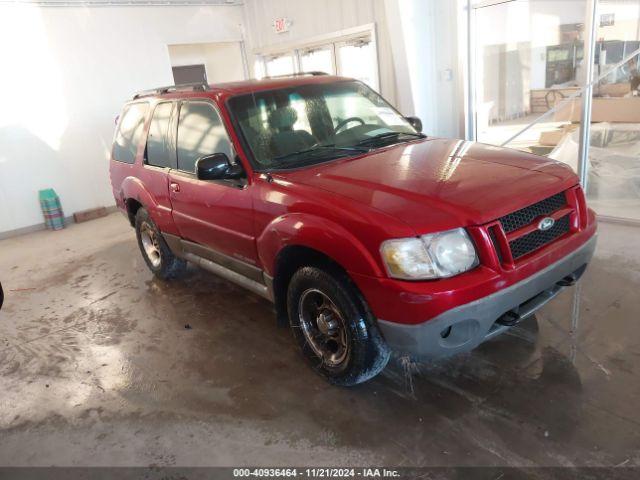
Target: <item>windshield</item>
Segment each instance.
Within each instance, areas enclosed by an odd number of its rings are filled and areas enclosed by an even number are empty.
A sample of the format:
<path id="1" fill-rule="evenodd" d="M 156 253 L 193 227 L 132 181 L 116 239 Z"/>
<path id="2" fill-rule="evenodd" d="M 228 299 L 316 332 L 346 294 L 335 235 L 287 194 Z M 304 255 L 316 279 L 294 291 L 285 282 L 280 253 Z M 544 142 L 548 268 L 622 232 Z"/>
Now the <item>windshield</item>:
<path id="1" fill-rule="evenodd" d="M 423 137 L 379 95 L 363 84 L 355 81 L 320 84 L 311 84 L 281 89 L 257 92 L 231 98 L 229 102 L 230 109 L 252 153 L 254 167 L 258 170 L 277 168 L 295 168 L 341 157 L 355 155 L 382 146 Z"/>

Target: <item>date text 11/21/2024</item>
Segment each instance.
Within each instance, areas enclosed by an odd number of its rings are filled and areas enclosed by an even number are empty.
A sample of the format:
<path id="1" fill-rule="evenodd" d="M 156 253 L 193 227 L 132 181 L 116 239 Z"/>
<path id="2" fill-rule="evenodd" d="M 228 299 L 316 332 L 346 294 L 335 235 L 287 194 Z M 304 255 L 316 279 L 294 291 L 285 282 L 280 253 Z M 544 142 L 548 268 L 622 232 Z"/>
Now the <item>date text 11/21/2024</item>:
<path id="1" fill-rule="evenodd" d="M 331 468 L 316 467 L 303 469 L 291 468 L 257 468 L 253 469 L 249 468 L 233 469 L 233 478 L 247 478 L 251 477 L 268 478 L 304 478 L 308 479 L 313 478 L 398 478 L 401 476 L 398 470 L 383 468 Z"/>

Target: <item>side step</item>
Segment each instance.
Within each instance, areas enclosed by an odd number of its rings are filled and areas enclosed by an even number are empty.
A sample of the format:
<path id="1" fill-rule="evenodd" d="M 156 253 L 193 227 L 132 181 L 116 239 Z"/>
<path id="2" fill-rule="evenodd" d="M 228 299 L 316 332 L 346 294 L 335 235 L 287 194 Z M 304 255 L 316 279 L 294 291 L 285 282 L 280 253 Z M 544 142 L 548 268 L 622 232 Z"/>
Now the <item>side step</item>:
<path id="1" fill-rule="evenodd" d="M 212 261 L 188 252 L 184 252 L 181 257 L 208 271 L 249 290 L 258 295 L 272 302 L 274 301 L 271 292 L 267 286 L 267 285 L 259 283 L 243 275 L 233 271 L 219 264 Z"/>
<path id="2" fill-rule="evenodd" d="M 259 268 L 223 254 L 202 245 L 184 240 L 177 236 L 163 232 L 162 235 L 168 246 L 175 255 L 246 289 L 274 303 L 273 287 L 271 279 Z"/>

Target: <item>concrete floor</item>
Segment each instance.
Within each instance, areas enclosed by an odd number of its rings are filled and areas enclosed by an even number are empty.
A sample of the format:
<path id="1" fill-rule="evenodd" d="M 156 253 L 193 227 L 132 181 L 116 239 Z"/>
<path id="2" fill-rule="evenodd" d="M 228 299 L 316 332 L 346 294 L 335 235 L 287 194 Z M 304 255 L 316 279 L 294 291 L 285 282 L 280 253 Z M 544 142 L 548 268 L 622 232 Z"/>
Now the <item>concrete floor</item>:
<path id="1" fill-rule="evenodd" d="M 119 213 L 58 232 L 41 232 L 0 242 L 0 273 L 7 297 L 0 318 L 0 465 L 382 465 L 640 465 L 640 324 L 640 258 L 637 228 L 602 224 L 597 255 L 579 287 L 565 291 L 535 318 L 473 352 L 438 364 L 403 367 L 397 360 L 372 382 L 349 390 L 330 386 L 303 364 L 287 329 L 276 327 L 269 303 L 205 272 L 191 270 L 185 278 L 167 283 L 154 279 L 142 261 L 132 230 Z"/>

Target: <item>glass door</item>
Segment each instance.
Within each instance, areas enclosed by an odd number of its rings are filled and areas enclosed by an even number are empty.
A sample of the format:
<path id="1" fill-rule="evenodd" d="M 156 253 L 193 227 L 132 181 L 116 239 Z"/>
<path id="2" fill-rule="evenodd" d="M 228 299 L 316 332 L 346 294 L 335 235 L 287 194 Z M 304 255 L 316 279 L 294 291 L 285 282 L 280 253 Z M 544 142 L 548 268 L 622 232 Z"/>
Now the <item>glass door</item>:
<path id="1" fill-rule="evenodd" d="M 508 0 L 476 3 L 472 13 L 473 30 L 472 43 L 475 101 L 476 136 L 479 141 L 525 150 L 564 162 L 577 171 L 580 162 L 584 165 L 584 185 L 590 205 L 601 216 L 640 222 L 640 38 L 640 0 L 599 0 L 594 10 L 593 1 L 549 2 L 542 0 Z M 584 93 L 592 90 L 588 145 L 581 145 L 581 128 Z M 585 55 L 589 35 L 584 26 L 594 24 L 594 53 L 591 66 Z M 580 151 L 587 151 L 583 161 L 579 159 Z M 590 66 L 592 76 L 589 80 L 586 73 Z"/>
<path id="2" fill-rule="evenodd" d="M 584 55 L 586 0 L 567 2 L 550 2 L 546 0 L 513 0 L 497 2 L 478 2 L 473 11 L 475 26 L 473 40 L 474 50 L 476 139 L 485 143 L 508 146 L 537 154 L 546 155 L 552 152 L 560 137 L 579 128 L 580 120 L 580 88 L 585 85 Z M 567 108 L 558 114 L 550 111 L 565 101 Z M 570 163 L 577 169 L 577 150 Z"/>
<path id="3" fill-rule="evenodd" d="M 601 216 L 621 218 L 640 222 L 640 0 L 601 0 L 598 9 L 595 64 L 596 82 L 593 89 L 591 117 L 590 144 L 588 155 L 587 195 L 589 204 Z M 576 138 L 566 138 L 563 147 L 572 148 Z"/>

